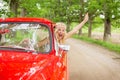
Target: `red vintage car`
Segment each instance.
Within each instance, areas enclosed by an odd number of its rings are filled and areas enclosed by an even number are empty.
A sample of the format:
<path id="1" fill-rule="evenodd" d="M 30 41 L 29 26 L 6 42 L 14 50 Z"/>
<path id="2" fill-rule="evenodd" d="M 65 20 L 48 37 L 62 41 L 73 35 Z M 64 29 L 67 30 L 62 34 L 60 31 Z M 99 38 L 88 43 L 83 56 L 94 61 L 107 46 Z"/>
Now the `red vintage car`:
<path id="1" fill-rule="evenodd" d="M 41 18 L 7 18 L 5 19 L 0 19 L 0 80 L 68 80 L 67 61 L 67 47 L 63 45 L 61 45 L 61 47 L 58 45 L 54 34 L 54 23 L 51 21 L 47 19 Z"/>

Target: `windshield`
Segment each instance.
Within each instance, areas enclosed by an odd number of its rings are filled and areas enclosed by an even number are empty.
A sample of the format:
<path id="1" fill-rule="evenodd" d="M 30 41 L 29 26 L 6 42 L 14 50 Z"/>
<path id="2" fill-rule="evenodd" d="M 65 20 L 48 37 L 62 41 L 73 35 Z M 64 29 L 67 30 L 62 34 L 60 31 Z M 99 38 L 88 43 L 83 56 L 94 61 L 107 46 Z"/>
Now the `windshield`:
<path id="1" fill-rule="evenodd" d="M 45 53 L 50 51 L 51 47 L 50 46 L 50 34 L 49 29 L 46 25 L 35 23 L 0 23 L 0 49 L 4 49 L 7 50 L 7 49 L 12 50 L 29 50 L 33 51 L 42 52 L 44 53 L 45 51 Z"/>

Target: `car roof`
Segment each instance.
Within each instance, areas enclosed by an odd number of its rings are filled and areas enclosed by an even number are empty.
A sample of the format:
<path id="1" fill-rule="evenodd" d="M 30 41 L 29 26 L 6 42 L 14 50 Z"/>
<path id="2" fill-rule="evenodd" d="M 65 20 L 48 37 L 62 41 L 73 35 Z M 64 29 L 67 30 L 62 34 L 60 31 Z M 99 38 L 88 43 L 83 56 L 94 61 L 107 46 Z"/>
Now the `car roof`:
<path id="1" fill-rule="evenodd" d="M 38 22 L 43 23 L 49 26 L 49 27 L 53 27 L 53 23 L 54 24 L 51 20 L 44 18 L 40 18 L 28 17 L 30 18 L 26 17 L 22 17 L 24 18 L 20 17 L 18 18 L 2 18 L 1 17 L 0 22 Z"/>

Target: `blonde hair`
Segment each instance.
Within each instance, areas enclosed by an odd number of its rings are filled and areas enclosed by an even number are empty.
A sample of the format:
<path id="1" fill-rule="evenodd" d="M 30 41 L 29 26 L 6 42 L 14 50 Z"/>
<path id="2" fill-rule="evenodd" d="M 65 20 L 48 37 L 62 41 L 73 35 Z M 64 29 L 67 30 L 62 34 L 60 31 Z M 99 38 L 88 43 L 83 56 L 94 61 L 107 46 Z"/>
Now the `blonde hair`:
<path id="1" fill-rule="evenodd" d="M 56 24 L 55 31 L 55 35 L 58 42 L 58 43 L 63 44 L 64 44 L 65 40 L 66 30 L 66 24 L 62 22 L 57 22 Z M 58 38 L 57 31 L 58 33 L 58 28 L 62 28 L 61 27 L 65 28 L 65 32 L 64 36 L 62 40 L 59 40 Z"/>
<path id="2" fill-rule="evenodd" d="M 57 22 L 56 24 L 56 28 L 59 27 L 64 27 L 66 30 L 66 24 L 62 22 Z"/>

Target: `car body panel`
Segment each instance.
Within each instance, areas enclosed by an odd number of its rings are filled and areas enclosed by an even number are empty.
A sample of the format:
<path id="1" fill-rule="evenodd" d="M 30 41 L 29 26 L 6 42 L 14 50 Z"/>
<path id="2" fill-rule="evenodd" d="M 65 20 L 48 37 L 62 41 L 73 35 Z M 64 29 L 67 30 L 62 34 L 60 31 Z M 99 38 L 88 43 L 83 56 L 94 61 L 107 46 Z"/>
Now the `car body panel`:
<path id="1" fill-rule="evenodd" d="M 21 23 L 28 22 L 36 22 L 41 23 L 46 25 L 50 28 L 50 32 L 51 36 L 50 36 L 52 41 L 51 42 L 51 49 L 49 53 L 50 54 L 44 54 L 36 52 L 28 51 L 30 52 L 21 51 L 9 50 L 3 49 L 1 47 L 0 52 L 0 80 L 68 80 L 67 69 L 67 51 L 64 50 L 58 47 L 58 50 L 55 49 L 54 27 L 54 23 L 51 21 L 47 19 L 41 18 L 9 18 L 5 19 L 0 19 L 0 23 L 3 24 L 1 23 L 14 22 L 12 23 L 21 22 Z M 57 56 L 56 54 L 57 52 Z"/>

